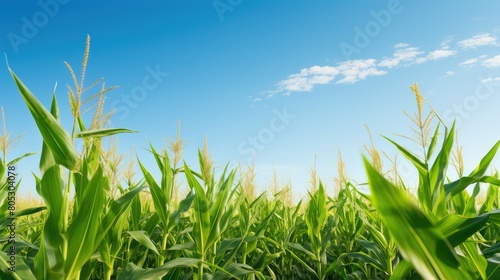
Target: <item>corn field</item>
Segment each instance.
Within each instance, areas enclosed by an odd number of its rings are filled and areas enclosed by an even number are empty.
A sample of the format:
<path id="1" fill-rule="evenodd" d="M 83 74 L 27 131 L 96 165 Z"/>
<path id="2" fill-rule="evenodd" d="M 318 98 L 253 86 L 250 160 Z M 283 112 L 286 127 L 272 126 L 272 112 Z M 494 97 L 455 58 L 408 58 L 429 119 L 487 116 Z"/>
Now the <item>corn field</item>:
<path id="1" fill-rule="evenodd" d="M 13 210 L 9 198 L 20 185 L 20 180 L 13 182 L 11 178 L 17 164 L 32 153 L 8 160 L 7 149 L 12 142 L 4 130 L 0 163 L 0 247 L 0 279 L 13 279 L 306 279 L 500 279 L 500 217 L 498 188 L 500 184 L 498 173 L 491 171 L 490 165 L 500 145 L 499 140 L 469 174 L 464 170 L 461 149 L 454 145 L 456 136 L 455 125 L 447 126 L 421 96 L 416 84 L 411 87 L 417 101 L 417 113 L 408 115 L 416 134 L 411 138 L 421 144 L 422 154 L 412 153 L 393 139 L 386 138 L 415 169 L 418 174 L 418 186 L 410 186 L 401 179 L 396 168 L 384 170 L 382 162 L 383 154 L 373 146 L 367 148 L 367 154 L 363 159 L 370 192 L 361 192 L 359 186 L 348 178 L 339 155 L 339 172 L 335 192 L 327 192 L 322 181 L 314 181 L 308 196 L 294 204 L 288 188 L 256 194 L 253 170 L 244 171 L 227 167 L 216 172 L 206 148 L 198 150 L 199 164 L 182 162 L 182 141 L 176 138 L 168 148 L 149 146 L 150 158 L 134 158 L 138 173 L 133 175 L 133 166 L 118 177 L 121 157 L 115 153 L 115 146 L 104 147 L 103 140 L 132 130 L 106 127 L 110 115 L 103 113 L 104 94 L 111 89 L 103 85 L 98 94 L 91 97 L 97 100 L 94 117 L 90 123 L 85 123 L 82 114 L 85 68 L 89 46 L 88 41 L 80 81 L 67 63 L 75 84 L 68 93 L 73 122 L 71 131 L 65 130 L 60 123 L 58 100 L 54 94 L 50 108 L 46 109 L 10 67 L 10 73 L 42 136 L 39 170 L 35 171 L 36 191 L 44 201 L 42 206 Z M 147 170 L 144 161 L 155 161 L 157 170 Z M 83 141 L 83 149 L 77 150 L 75 141 Z M 15 221 L 15 243 L 10 239 Z M 181 185 L 188 191 L 180 192 Z M 457 172 L 448 172 L 454 166 Z"/>

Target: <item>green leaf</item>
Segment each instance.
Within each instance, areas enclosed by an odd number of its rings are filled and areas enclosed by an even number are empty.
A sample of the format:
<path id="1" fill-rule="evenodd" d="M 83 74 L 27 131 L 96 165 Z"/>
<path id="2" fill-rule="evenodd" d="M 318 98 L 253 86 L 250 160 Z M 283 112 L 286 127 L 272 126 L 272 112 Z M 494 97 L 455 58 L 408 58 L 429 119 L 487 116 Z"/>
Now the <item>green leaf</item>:
<path id="1" fill-rule="evenodd" d="M 224 271 L 216 271 L 214 274 L 214 279 L 218 280 L 237 279 L 243 279 L 245 276 L 254 274 L 260 279 L 265 279 L 261 274 L 261 273 L 255 270 L 250 266 L 246 264 L 236 263 L 231 263 L 226 268 L 225 266 Z"/>
<path id="2" fill-rule="evenodd" d="M 304 248 L 301 244 L 295 243 L 289 243 L 288 246 L 307 255 L 313 260 L 314 260 L 318 261 L 315 254 Z"/>
<path id="3" fill-rule="evenodd" d="M 466 241 L 470 237 L 478 231 L 485 225 L 489 218 L 489 214 L 487 214 L 471 218 L 468 218 L 452 214 L 450 214 L 439 220 L 434 226 L 439 229 L 447 238 L 451 245 L 451 246 L 455 247 Z"/>
<path id="4" fill-rule="evenodd" d="M 486 198 L 479 211 L 481 213 L 483 213 L 494 210 L 494 204 L 497 200 L 499 196 L 498 193 L 498 189 L 499 187 L 493 184 L 490 184 L 487 191 Z"/>
<path id="5" fill-rule="evenodd" d="M 319 279 L 317 272 L 306 263 L 303 259 L 298 256 L 292 251 L 288 249 L 286 249 L 296 261 L 298 261 L 307 271 L 313 275 L 318 279 Z M 330 267 L 326 270 L 326 274 L 330 271 L 331 267 Z M 300 244 L 296 244 L 293 246 L 297 245 L 303 248 Z M 332 266 L 337 263 L 336 262 L 333 264 L 329 266 Z M 313 256 L 315 255 L 310 252 L 312 255 Z M 308 251 L 304 249 L 304 250 L 308 252 Z"/>
<path id="6" fill-rule="evenodd" d="M 108 211 L 104 217 L 101 222 L 101 227 L 98 235 L 96 239 L 97 244 L 101 242 L 101 241 L 110 229 L 116 222 L 126 211 L 134 199 L 145 187 L 141 186 L 142 187 L 136 187 L 130 190 L 118 199 L 112 202 L 110 207 Z"/>
<path id="7" fill-rule="evenodd" d="M 470 185 L 476 183 L 488 183 L 493 184 L 497 186 L 500 186 L 500 181 L 498 178 L 490 176 L 475 177 L 471 177 L 465 176 L 460 179 L 451 183 L 445 185 L 445 191 L 453 196 L 456 195 L 462 191 Z"/>
<path id="8" fill-rule="evenodd" d="M 147 280 L 154 279 L 158 279 L 166 275 L 171 270 L 178 267 L 190 267 L 198 264 L 201 260 L 190 258 L 177 258 L 166 263 L 159 267 L 153 268 L 144 269 L 140 268 L 133 263 L 129 263 L 121 274 L 118 278 L 118 280 L 131 280 L 142 279 Z"/>
<path id="9" fill-rule="evenodd" d="M 460 192 L 470 185 L 474 183 L 483 182 L 490 182 L 496 185 L 500 185 L 500 181 L 496 178 L 488 176 L 483 176 L 487 170 L 497 151 L 500 146 L 500 141 L 498 141 L 482 159 L 477 167 L 467 176 L 465 176 L 451 183 L 445 185 L 445 189 L 446 193 L 451 193 L 452 196 Z"/>
<path id="10" fill-rule="evenodd" d="M 194 207 L 195 215 L 194 213 L 193 235 L 198 253 L 204 254 L 207 247 L 207 240 L 210 232 L 211 224 L 209 207 L 209 203 L 202 187 L 200 184 L 192 174 L 190 169 L 185 162 L 184 164 L 184 168 L 186 179 L 190 187 L 195 192 Z"/>
<path id="11" fill-rule="evenodd" d="M 440 124 L 439 122 L 438 125 L 437 125 L 434 133 L 428 148 L 427 155 L 427 159 L 425 160 L 429 161 L 433 153 L 435 148 L 438 141 L 439 132 Z"/>
<path id="12" fill-rule="evenodd" d="M 135 240 L 144 246 L 153 251 L 158 255 L 159 255 L 159 253 L 156 247 L 149 237 L 145 231 L 127 231 L 128 234 Z"/>
<path id="13" fill-rule="evenodd" d="M 64 232 L 63 225 L 63 193 L 64 183 L 61 174 L 60 165 L 54 165 L 45 172 L 40 182 L 40 193 L 46 204 L 48 209 L 48 216 L 46 220 L 42 231 L 43 237 L 43 246 L 47 262 L 46 266 L 51 278 L 58 279 L 64 277 L 64 263 L 65 257 L 61 249 L 67 242 L 66 236 L 62 234 Z"/>
<path id="14" fill-rule="evenodd" d="M 139 131 L 137 131 L 121 128 L 107 128 L 103 129 L 97 129 L 84 131 L 80 132 L 75 135 L 78 138 L 98 138 L 110 136 L 117 134 L 126 133 L 135 133 Z"/>
<path id="15" fill-rule="evenodd" d="M 423 278 L 430 279 L 468 279 L 469 277 L 460 270 L 458 261 L 453 249 L 448 242 L 442 233 L 435 227 L 431 223 L 421 211 L 407 196 L 404 191 L 398 188 L 388 181 L 373 168 L 365 157 L 364 161 L 367 173 L 374 206 L 380 214 L 382 221 L 394 238 L 403 257 L 412 264 L 415 269 Z"/>
<path id="16" fill-rule="evenodd" d="M 165 225 L 168 223 L 167 216 L 167 210 L 166 208 L 167 200 L 164 193 L 158 185 L 154 178 L 149 172 L 142 164 L 138 158 L 138 162 L 147 183 L 151 192 L 151 199 L 152 197 L 154 207 L 160 219 Z"/>
<path id="17" fill-rule="evenodd" d="M 20 93 L 28 107 L 47 146 L 51 151 L 55 160 L 55 162 L 64 166 L 69 169 L 73 170 L 77 164 L 79 158 L 70 136 L 62 127 L 54 116 L 48 111 L 19 79 L 11 69 L 9 68 L 10 73 L 14 79 Z"/>
<path id="18" fill-rule="evenodd" d="M 379 268 L 381 271 L 388 272 L 388 263 L 387 258 L 382 251 L 381 248 L 374 243 L 370 241 L 361 239 L 356 240 L 361 244 L 364 249 L 368 251 L 370 257 L 372 257 L 376 263 L 380 266 Z"/>
<path id="19" fill-rule="evenodd" d="M 340 255 L 343 257 L 348 257 L 357 259 L 361 260 L 364 264 L 371 265 L 377 269 L 381 271 L 382 271 L 386 272 L 386 268 L 385 268 L 383 263 L 376 259 L 363 252 L 350 252 L 352 253 L 347 253 Z"/>
<path id="20" fill-rule="evenodd" d="M 394 270 L 392 276 L 391 274 L 390 280 L 402 280 L 407 279 L 407 276 L 411 271 L 413 267 L 412 266 L 407 260 L 402 259 L 399 262 L 396 266 Z"/>
<path id="21" fill-rule="evenodd" d="M 42 147 L 40 161 L 39 165 L 40 169 L 42 175 L 51 167 L 57 164 L 52 153 L 50 149 L 45 142 L 46 141 L 42 141 Z M 50 112 L 59 123 L 59 111 L 57 101 L 55 94 L 53 94 L 52 99 L 51 110 Z"/>
<path id="22" fill-rule="evenodd" d="M 15 165 L 18 162 L 23 159 L 32 155 L 38 154 L 33 152 L 32 152 L 30 153 L 26 153 L 23 155 L 14 159 L 11 161 L 7 163 L 7 166 Z"/>
<path id="23" fill-rule="evenodd" d="M 84 191 L 83 197 L 80 203 L 78 214 L 74 217 L 72 222 L 68 229 L 67 235 L 68 237 L 68 250 L 65 268 L 65 271 L 69 278 L 71 278 L 78 274 L 83 265 L 87 262 L 90 257 L 95 251 L 99 244 L 96 240 L 100 226 L 102 211 L 105 201 L 105 195 L 104 190 L 105 186 L 109 184 L 108 178 L 104 176 L 102 166 L 96 172 L 86 187 Z"/>
<path id="24" fill-rule="evenodd" d="M 487 279 L 500 279 L 500 254 L 495 254 L 495 255 L 487 259 L 488 263 L 488 264 L 486 272 L 487 275 Z"/>
<path id="25" fill-rule="evenodd" d="M 310 200 L 305 213 L 305 220 L 307 227 L 307 231 L 309 239 L 311 243 L 311 251 L 316 255 L 315 260 L 320 261 L 322 250 L 323 248 L 321 231 L 325 225 L 327 215 L 328 211 L 326 203 L 326 196 L 325 189 L 320 181 L 319 187 L 316 193 L 312 195 L 310 193 Z"/>
<path id="26" fill-rule="evenodd" d="M 394 145 L 395 145 L 400 152 L 409 160 L 410 160 L 419 171 L 423 173 L 427 173 L 428 171 L 427 166 L 428 165 L 423 162 L 416 156 L 410 152 L 408 150 L 389 138 L 384 136 L 385 140 L 386 139 Z"/>
<path id="27" fill-rule="evenodd" d="M 427 163 L 422 162 L 418 157 L 394 141 L 386 137 L 383 137 L 394 145 L 417 169 L 419 174 L 419 184 L 417 192 L 419 201 L 420 201 L 424 210 L 427 213 L 431 212 L 432 208 L 432 191 L 430 187 L 429 180 L 429 172 Z"/>
<path id="28" fill-rule="evenodd" d="M 34 207 L 18 210 L 16 210 L 14 217 L 17 218 L 24 216 L 35 214 L 48 209 L 47 208 L 46 206 L 40 206 L 38 207 Z"/>
<path id="29" fill-rule="evenodd" d="M 429 175 L 429 183 L 432 194 L 432 207 L 433 213 L 438 216 L 442 216 L 446 213 L 445 206 L 445 202 L 446 194 L 444 188 L 444 182 L 445 178 L 451 151 L 453 146 L 453 142 L 455 133 L 455 122 L 450 131 L 446 136 L 443 143 L 440 151 L 430 170 Z"/>
<path id="30" fill-rule="evenodd" d="M 493 255 L 497 253 L 500 253 L 500 243 L 496 243 L 496 244 L 492 246 L 488 249 L 482 251 L 482 254 L 485 256 L 489 256 Z"/>
<path id="31" fill-rule="evenodd" d="M 24 261 L 22 256 L 16 255 L 15 266 L 15 273 L 7 269 L 12 265 L 9 264 L 10 256 L 6 252 L 0 251 L 0 273 L 1 279 L 28 280 L 37 280 L 29 268 Z"/>
<path id="32" fill-rule="evenodd" d="M 240 237 L 229 239 L 225 239 L 220 242 L 220 245 L 217 247 L 216 254 L 219 254 L 227 250 L 232 250 L 240 246 L 241 244 L 251 242 L 260 239 L 264 238 L 260 236 L 250 236 L 243 238 L 244 237 Z"/>
<path id="33" fill-rule="evenodd" d="M 212 246 L 220 237 L 227 227 L 230 217 L 233 213 L 227 210 L 232 206 L 230 191 L 234 180 L 235 173 L 233 170 L 229 175 L 224 181 L 224 173 L 222 176 L 220 181 L 223 182 L 217 189 L 217 193 L 214 204 L 211 208 L 210 215 L 210 227 L 209 234 L 207 240 L 207 246 Z"/>
<path id="34" fill-rule="evenodd" d="M 193 243 L 195 242 L 188 242 L 186 243 L 176 244 L 166 250 L 170 251 L 189 250 L 193 250 L 195 244 Z"/>
<path id="35" fill-rule="evenodd" d="M 181 215 L 189 210 L 195 197 L 195 195 L 192 190 L 187 194 L 187 195 L 179 204 L 178 209 L 171 214 L 169 218 L 170 220 L 170 226 L 168 230 L 171 230 L 175 225 L 179 223 Z"/>
<path id="36" fill-rule="evenodd" d="M 486 259 L 482 256 L 477 244 L 473 241 L 468 241 L 460 244 L 460 249 L 464 256 L 460 256 L 460 262 L 463 266 L 469 273 L 475 279 L 486 279 L 486 269 L 488 264 Z"/>

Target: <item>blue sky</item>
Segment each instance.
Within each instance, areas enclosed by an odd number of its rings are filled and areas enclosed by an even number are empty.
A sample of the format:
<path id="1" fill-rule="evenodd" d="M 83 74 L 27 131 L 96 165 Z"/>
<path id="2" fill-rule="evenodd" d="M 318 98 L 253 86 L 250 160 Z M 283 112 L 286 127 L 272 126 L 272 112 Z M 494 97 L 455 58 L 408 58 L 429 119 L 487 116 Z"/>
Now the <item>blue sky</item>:
<path id="1" fill-rule="evenodd" d="M 206 135 L 217 166 L 244 163 L 254 154 L 260 189 L 268 188 L 273 168 L 277 168 L 279 179 L 291 180 L 298 197 L 307 189 L 308 173 L 316 153 L 318 174 L 330 187 L 336 174 L 337 150 L 341 151 L 350 177 L 359 182 L 365 180 L 361 157 L 370 141 L 364 124 L 369 126 L 377 146 L 393 157 L 395 150 L 379 135 L 387 135 L 405 144 L 412 150 L 418 150 L 414 144 L 393 134 L 408 134 L 410 122 L 401 111 L 414 112 L 416 107 L 409 85 L 419 83 L 422 94 L 449 125 L 457 118 L 460 144 L 464 145 L 466 173 L 471 171 L 483 156 L 500 137 L 500 24 L 497 13 L 500 9 L 499 1 L 413 1 L 409 0 L 369 1 L 265 1 L 231 0 L 203 1 L 121 1 L 119 6 L 112 2 L 40 0 L 22 4 L 4 0 L 0 5 L 0 50 L 7 55 L 10 66 L 38 98 L 49 107 L 53 85 L 58 82 L 57 93 L 63 116 L 69 117 L 65 84 L 71 84 L 71 78 L 63 62 L 67 61 L 79 72 L 86 36 L 91 35 L 91 52 L 87 70 L 87 83 L 104 76 L 106 84 L 121 86 L 108 94 L 106 109 L 116 111 L 111 126 L 130 128 L 141 132 L 119 136 L 119 151 L 132 155 L 134 145 L 140 158 L 152 167 L 149 154 L 143 150 L 149 141 L 161 148 L 165 138 L 174 137 L 178 119 L 182 124 L 182 135 L 186 140 L 185 160 L 196 167 L 196 153 Z M 15 135 L 24 133 L 23 142 L 11 153 L 10 158 L 27 152 L 40 150 L 42 140 L 5 66 L 0 68 L 0 104 L 5 110 L 8 130 Z M 18 164 L 23 178 L 22 192 L 34 192 L 31 171 L 37 173 L 38 157 L 34 156 Z M 405 171 L 404 176 L 410 180 L 416 174 Z M 69 129 L 70 119 L 62 123 Z"/>

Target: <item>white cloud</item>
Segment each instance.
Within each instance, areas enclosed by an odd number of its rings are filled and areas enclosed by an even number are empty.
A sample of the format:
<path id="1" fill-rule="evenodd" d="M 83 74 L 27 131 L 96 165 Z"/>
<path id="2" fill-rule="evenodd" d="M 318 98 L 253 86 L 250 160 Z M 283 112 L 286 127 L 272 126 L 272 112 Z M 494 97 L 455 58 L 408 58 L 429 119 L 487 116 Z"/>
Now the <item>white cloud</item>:
<path id="1" fill-rule="evenodd" d="M 500 65 L 500 55 L 498 55 L 491 58 L 487 59 L 482 62 L 482 65 L 486 67 L 491 68 L 499 67 Z"/>
<path id="2" fill-rule="evenodd" d="M 440 43 L 440 45 L 441 49 L 442 49 L 446 50 L 450 48 L 449 45 L 453 40 L 452 37 L 448 37 L 448 38 Z"/>
<path id="3" fill-rule="evenodd" d="M 358 60 L 354 60 L 346 61 L 340 64 L 338 67 L 339 70 L 343 71 L 351 69 L 364 69 L 369 68 L 375 66 L 376 59 L 360 59 Z"/>
<path id="4" fill-rule="evenodd" d="M 416 47 L 408 47 L 404 49 L 397 49 L 395 53 L 394 52 L 394 57 L 400 60 L 412 60 L 419 55 L 423 53 L 422 51 L 418 51 L 420 50 Z"/>
<path id="5" fill-rule="evenodd" d="M 392 68 L 398 66 L 401 62 L 405 62 L 405 66 L 411 65 L 416 59 L 420 55 L 425 52 L 421 51 L 416 47 L 411 47 L 407 44 L 402 44 L 402 43 L 395 46 L 396 49 L 393 55 L 393 58 L 384 58 L 377 66 L 382 67 Z"/>
<path id="6" fill-rule="evenodd" d="M 307 68 L 301 69 L 298 73 L 292 74 L 278 83 L 274 91 L 268 91 L 268 95 L 261 98 L 255 98 L 255 101 L 270 98 L 278 93 L 289 95 L 295 92 L 308 92 L 313 90 L 316 85 L 337 84 L 353 84 L 372 76 L 379 76 L 387 74 L 388 70 L 402 65 L 406 67 L 417 64 L 421 64 L 426 62 L 438 60 L 458 55 L 458 51 L 450 49 L 450 43 L 454 41 L 451 36 L 440 43 L 440 48 L 436 50 L 428 52 L 423 51 L 406 43 L 399 43 L 394 45 L 394 51 L 392 56 L 375 59 L 374 58 L 343 61 L 334 66 L 321 66 L 317 65 Z M 497 39 L 488 33 L 483 33 L 458 42 L 457 44 L 465 49 L 473 48 L 486 45 L 497 45 Z M 485 54 L 474 58 L 469 58 L 458 64 L 465 67 L 480 63 L 484 66 L 489 68 L 500 67 L 500 55 L 489 58 Z M 447 77 L 455 75 L 454 71 L 450 70 L 445 72 Z"/>
<path id="7" fill-rule="evenodd" d="M 392 68 L 400 64 L 400 60 L 395 58 L 389 59 L 388 58 L 383 60 L 378 64 L 378 66 L 383 67 Z"/>
<path id="8" fill-rule="evenodd" d="M 300 73 L 296 74 L 289 75 L 287 79 L 280 82 L 278 87 L 283 91 L 293 92 L 300 91 L 311 91 L 316 84 L 327 84 L 331 82 L 338 75 L 340 71 L 334 67 L 328 66 L 314 66 L 309 68 L 305 68 L 300 71 Z"/>
<path id="9" fill-rule="evenodd" d="M 395 45 L 394 44 L 394 48 L 404 48 L 409 46 L 409 44 L 405 43 L 399 43 Z"/>
<path id="10" fill-rule="evenodd" d="M 481 83 L 487 83 L 496 82 L 500 81 L 500 77 L 497 77 L 495 78 L 490 77 L 482 80 L 481 79 Z"/>
<path id="11" fill-rule="evenodd" d="M 472 48 L 476 48 L 480 46 L 491 45 L 497 45 L 497 38 L 492 36 L 488 33 L 484 33 L 482 34 L 476 35 L 472 37 L 458 42 L 458 45 L 463 48 L 466 49 Z"/>
<path id="12" fill-rule="evenodd" d="M 349 70 L 349 73 L 345 75 L 342 79 L 337 82 L 337 84 L 352 84 L 365 79 L 369 76 L 378 76 L 387 74 L 387 71 L 381 70 L 379 70 L 375 68 L 370 68 L 365 70 L 353 69 Z"/>
<path id="13" fill-rule="evenodd" d="M 404 63 L 404 67 L 417 63 L 422 63 L 429 60 L 436 60 L 455 55 L 456 51 L 446 49 L 442 49 L 431 52 L 421 58 L 421 55 L 425 53 L 417 48 L 405 43 L 399 43 L 394 46 L 395 50 L 392 58 L 385 58 L 380 61 L 373 59 L 366 59 L 350 60 L 339 63 L 337 66 L 313 66 L 309 68 L 303 68 L 297 73 L 290 75 L 284 80 L 280 81 L 277 86 L 279 92 L 284 92 L 285 95 L 289 95 L 294 92 L 308 92 L 313 90 L 316 85 L 324 85 L 332 83 L 338 77 L 336 84 L 352 84 L 365 79 L 371 76 L 380 76 L 389 73 L 386 69 L 390 69 Z"/>
<path id="14" fill-rule="evenodd" d="M 322 66 L 324 67 L 318 66 L 314 66 L 310 68 L 309 69 L 309 74 L 316 75 L 329 75 L 334 76 L 338 74 L 339 72 L 339 70 L 334 67 L 328 66 Z"/>
<path id="15" fill-rule="evenodd" d="M 429 60 L 428 59 L 427 57 L 419 57 L 421 58 L 417 58 L 415 61 L 415 63 L 420 64 L 425 62 Z"/>
<path id="16" fill-rule="evenodd" d="M 377 61 L 374 59 L 364 59 L 359 60 L 353 60 L 342 62 L 335 67 L 329 66 L 313 66 L 309 68 L 304 68 L 298 73 L 290 75 L 286 79 L 279 82 L 278 85 L 279 92 L 285 92 L 285 96 L 293 92 L 305 92 L 312 91 L 315 85 L 328 84 L 332 83 L 338 75 L 342 78 L 335 83 L 339 84 L 344 83 L 351 84 L 367 78 L 367 77 L 372 76 L 384 75 L 388 72 L 377 68 Z"/>
<path id="17" fill-rule="evenodd" d="M 366 79 L 369 76 L 377 76 L 386 74 L 387 72 L 383 70 L 377 69 L 376 59 L 362 59 L 360 60 L 355 60 L 347 61 L 342 63 L 337 67 L 341 72 L 344 77 L 336 83 L 339 84 L 345 83 L 350 84 L 354 83 L 360 80 Z"/>
<path id="18" fill-rule="evenodd" d="M 459 64 L 462 66 L 469 66 L 474 64 L 479 61 L 477 58 L 470 58 L 472 59 L 468 59 L 464 61 L 461 63 Z"/>
<path id="19" fill-rule="evenodd" d="M 313 89 L 313 85 L 309 83 L 307 78 L 306 77 L 302 77 L 298 74 L 293 74 L 295 75 L 290 75 L 287 79 L 281 82 L 280 83 L 280 87 L 285 90 L 290 91 L 310 91 Z"/>
<path id="20" fill-rule="evenodd" d="M 417 64 L 421 64 L 430 60 L 434 60 L 433 61 L 444 58 L 456 55 L 457 52 L 455 51 L 450 50 L 446 49 L 440 49 L 428 53 L 427 56 L 423 57 L 419 57 L 415 59 L 415 63 Z"/>
<path id="21" fill-rule="evenodd" d="M 450 56 L 454 56 L 456 53 L 456 51 L 455 51 L 440 49 L 441 50 L 436 50 L 429 53 L 427 57 L 431 60 L 437 60 L 443 58 L 449 57 Z"/>

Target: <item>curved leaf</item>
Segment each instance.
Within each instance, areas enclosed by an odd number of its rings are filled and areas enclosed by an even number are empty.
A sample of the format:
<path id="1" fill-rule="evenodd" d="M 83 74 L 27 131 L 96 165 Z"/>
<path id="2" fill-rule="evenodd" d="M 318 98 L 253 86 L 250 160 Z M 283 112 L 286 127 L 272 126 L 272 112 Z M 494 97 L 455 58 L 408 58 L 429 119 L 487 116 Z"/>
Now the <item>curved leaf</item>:
<path id="1" fill-rule="evenodd" d="M 435 227 L 431 223 L 421 211 L 407 196 L 404 191 L 396 187 L 388 181 L 373 168 L 365 157 L 364 160 L 374 204 L 380 215 L 383 222 L 389 230 L 400 250 L 403 257 L 412 264 L 416 271 L 423 277 L 427 279 L 468 279 L 469 277 L 459 269 L 459 263 L 453 249 L 448 242 L 442 233 Z"/>

